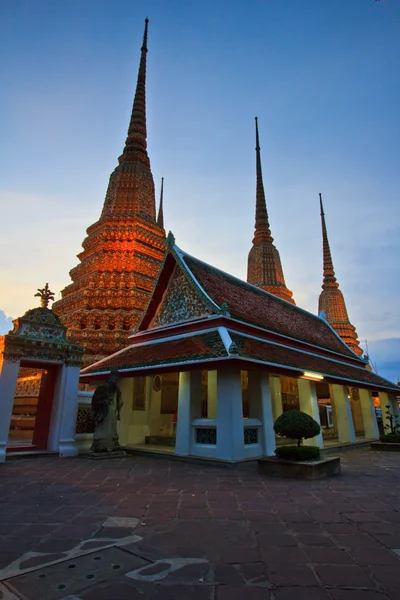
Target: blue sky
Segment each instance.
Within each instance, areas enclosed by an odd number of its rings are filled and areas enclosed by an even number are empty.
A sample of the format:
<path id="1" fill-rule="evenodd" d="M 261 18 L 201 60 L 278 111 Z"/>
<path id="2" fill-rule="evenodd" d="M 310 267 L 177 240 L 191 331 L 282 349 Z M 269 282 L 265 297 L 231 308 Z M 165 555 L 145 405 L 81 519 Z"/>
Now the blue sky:
<path id="1" fill-rule="evenodd" d="M 400 376 L 399 257 L 399 153 L 400 125 L 399 114 L 400 2 L 394 0 L 124 0 L 4 0 L 0 3 L 2 92 L 1 96 L 0 197 L 1 207 L 0 280 L 0 331 L 8 330 L 7 317 L 16 317 L 37 304 L 32 294 L 47 281 L 57 296 L 67 283 L 87 227 L 99 218 L 111 170 L 115 167 L 125 139 L 134 92 L 145 16 L 150 17 L 147 90 L 148 146 L 156 188 L 164 175 L 165 223 L 183 249 L 244 279 L 253 232 L 255 196 L 254 116 L 258 116 L 265 188 L 272 232 L 281 255 L 287 286 L 293 291 L 297 304 L 316 313 L 321 283 L 322 259 L 318 193 L 322 192 L 336 274 L 347 303 L 349 315 L 363 343 L 367 337 L 370 353 L 381 374 L 395 380 Z"/>

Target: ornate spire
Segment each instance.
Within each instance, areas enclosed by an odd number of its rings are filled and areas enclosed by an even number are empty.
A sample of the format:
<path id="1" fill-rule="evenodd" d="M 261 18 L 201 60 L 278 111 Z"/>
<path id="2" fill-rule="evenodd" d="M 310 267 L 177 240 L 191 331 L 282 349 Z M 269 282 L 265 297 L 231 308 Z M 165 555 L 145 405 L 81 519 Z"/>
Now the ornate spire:
<path id="1" fill-rule="evenodd" d="M 323 278 L 322 291 L 319 298 L 318 314 L 324 314 L 327 321 L 348 346 L 358 355 L 362 355 L 362 349 L 360 348 L 356 330 L 354 326 L 350 323 L 344 298 L 336 279 L 331 254 L 326 225 L 321 193 L 319 194 L 323 247 Z"/>
<path id="2" fill-rule="evenodd" d="M 128 132 L 123 153 L 119 158 L 120 163 L 128 159 L 131 152 L 141 152 L 147 156 L 147 150 L 146 109 L 146 56 L 148 51 L 147 47 L 148 25 L 149 21 L 146 17 L 141 55 L 136 90 Z"/>
<path id="3" fill-rule="evenodd" d="M 123 152 L 119 158 L 119 164 L 111 175 L 102 213 L 101 218 L 139 218 L 156 224 L 156 212 L 154 183 L 147 151 L 146 108 L 146 61 L 147 53 L 148 19 L 146 19 L 135 95 L 132 110 L 125 146 Z"/>
<path id="4" fill-rule="evenodd" d="M 258 124 L 258 118 L 255 116 L 256 132 L 256 204 L 255 227 L 255 231 L 253 243 L 260 241 L 267 241 L 272 243 L 273 241 L 271 234 L 266 204 L 262 173 L 259 139 Z"/>
<path id="5" fill-rule="evenodd" d="M 256 131 L 256 199 L 255 230 L 253 241 L 253 245 L 248 257 L 248 272 L 247 281 L 295 305 L 295 303 L 292 297 L 292 292 L 287 289 L 285 282 L 279 253 L 273 243 L 273 238 L 271 234 L 266 204 L 261 163 L 258 124 L 257 116 L 255 119 Z"/>
<path id="6" fill-rule="evenodd" d="M 161 184 L 160 201 L 157 220 L 157 225 L 161 228 L 163 229 L 164 227 L 163 205 L 163 193 L 164 179 L 162 176 L 161 180 Z"/>
<path id="7" fill-rule="evenodd" d="M 336 279 L 333 265 L 329 243 L 328 239 L 322 200 L 322 195 L 320 192 L 319 196 L 320 204 L 320 210 L 322 230 L 323 246 L 323 283 L 322 288 L 325 289 L 329 287 L 332 288 L 338 288 L 339 286 Z"/>

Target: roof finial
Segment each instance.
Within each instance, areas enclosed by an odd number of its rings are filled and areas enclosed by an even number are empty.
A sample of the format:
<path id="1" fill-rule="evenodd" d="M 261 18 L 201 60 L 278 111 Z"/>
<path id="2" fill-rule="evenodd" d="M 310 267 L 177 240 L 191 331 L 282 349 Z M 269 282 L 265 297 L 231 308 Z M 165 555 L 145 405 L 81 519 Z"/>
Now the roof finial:
<path id="1" fill-rule="evenodd" d="M 256 204 L 255 227 L 255 233 L 253 242 L 262 236 L 265 241 L 273 241 L 271 234 L 266 205 L 262 173 L 260 151 L 258 125 L 258 118 L 255 116 L 256 134 Z"/>
<path id="2" fill-rule="evenodd" d="M 157 225 L 163 229 L 164 227 L 163 206 L 163 195 L 164 179 L 162 176 L 161 180 L 161 184 L 160 201 L 158 214 L 157 221 Z"/>
<path id="3" fill-rule="evenodd" d="M 323 281 L 322 288 L 331 287 L 338 288 L 339 286 L 336 279 L 331 254 L 328 238 L 325 220 L 325 217 L 322 200 L 322 194 L 319 192 L 320 207 L 321 223 L 322 227 L 323 249 Z"/>
<path id="4" fill-rule="evenodd" d="M 33 295 L 36 297 L 40 297 L 41 301 L 41 307 L 44 308 L 48 308 L 49 301 L 54 301 L 54 297 L 55 297 L 54 293 L 50 291 L 49 285 L 50 284 L 46 283 L 43 289 L 37 289 L 37 293 Z"/>
<path id="5" fill-rule="evenodd" d="M 146 110 L 146 93 L 145 89 L 146 81 L 146 61 L 147 47 L 148 25 L 149 20 L 146 17 L 143 39 L 143 43 L 141 49 L 141 55 L 136 90 L 128 132 L 123 153 L 119 158 L 120 163 L 129 158 L 130 153 L 135 152 L 139 152 L 147 156 L 147 149 Z"/>

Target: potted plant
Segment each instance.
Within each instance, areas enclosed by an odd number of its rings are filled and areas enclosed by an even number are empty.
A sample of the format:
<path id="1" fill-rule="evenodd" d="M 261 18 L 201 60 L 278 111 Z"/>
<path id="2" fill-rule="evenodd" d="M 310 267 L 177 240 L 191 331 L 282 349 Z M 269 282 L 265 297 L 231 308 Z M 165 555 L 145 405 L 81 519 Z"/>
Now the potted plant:
<path id="1" fill-rule="evenodd" d="M 386 423 L 384 426 L 384 433 L 380 435 L 380 440 L 377 442 L 372 442 L 370 447 L 374 450 L 385 450 L 400 451 L 400 427 L 399 418 L 392 413 L 390 405 L 386 405 L 385 409 L 386 415 Z"/>
<path id="2" fill-rule="evenodd" d="M 258 469 L 260 473 L 277 477 L 290 477 L 300 479 L 313 480 L 328 476 L 339 474 L 341 470 L 340 463 L 340 457 L 321 457 L 319 447 L 314 445 L 303 445 L 303 440 L 312 438 L 320 434 L 321 427 L 310 415 L 298 410 L 291 410 L 282 414 L 276 421 L 274 425 L 274 430 L 277 435 L 293 440 L 297 440 L 297 444 L 278 446 L 275 451 L 276 457 L 270 456 L 258 459 Z"/>
<path id="3" fill-rule="evenodd" d="M 310 445 L 303 445 L 303 439 L 308 439 L 319 435 L 321 428 L 319 424 L 309 415 L 299 410 L 291 410 L 281 414 L 276 421 L 274 425 L 274 430 L 279 436 L 297 440 L 297 445 L 288 445 L 278 446 L 275 451 L 278 458 L 301 461 L 308 460 L 318 460 L 320 457 L 320 451 L 318 446 Z"/>

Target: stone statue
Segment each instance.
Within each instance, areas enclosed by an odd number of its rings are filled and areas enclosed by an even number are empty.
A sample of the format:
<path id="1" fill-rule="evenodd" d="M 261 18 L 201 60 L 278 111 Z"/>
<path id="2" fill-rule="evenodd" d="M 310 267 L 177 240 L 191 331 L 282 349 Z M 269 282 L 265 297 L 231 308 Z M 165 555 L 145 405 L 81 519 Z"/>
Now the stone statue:
<path id="1" fill-rule="evenodd" d="M 117 384 L 118 372 L 113 370 L 109 376 L 106 384 L 102 384 L 97 387 L 92 398 L 91 409 L 93 418 L 95 422 L 95 428 L 91 450 L 93 452 L 114 452 L 119 450 L 120 448 L 117 430 L 117 420 L 120 420 L 120 413 L 123 403 L 121 397 L 121 392 Z"/>

